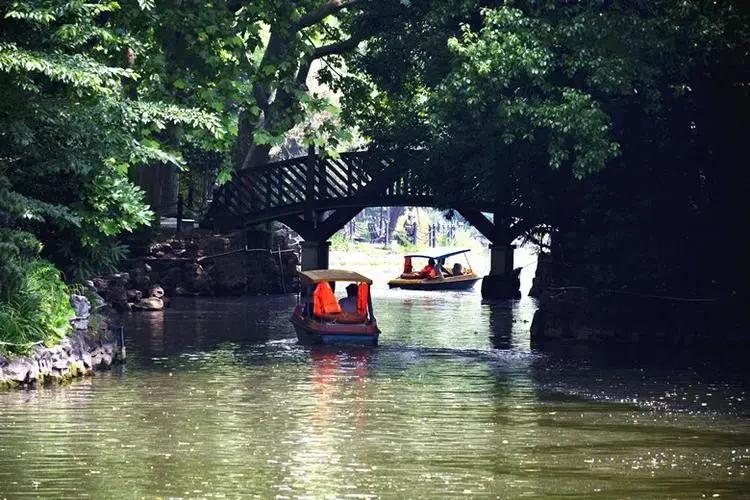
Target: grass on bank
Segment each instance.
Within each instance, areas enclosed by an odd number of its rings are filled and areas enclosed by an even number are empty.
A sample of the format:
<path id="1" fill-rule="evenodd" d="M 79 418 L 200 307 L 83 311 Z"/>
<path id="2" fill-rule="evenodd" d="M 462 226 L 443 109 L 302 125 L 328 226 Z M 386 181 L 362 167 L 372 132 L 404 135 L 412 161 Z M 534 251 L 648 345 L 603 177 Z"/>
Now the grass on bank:
<path id="1" fill-rule="evenodd" d="M 52 345 L 60 341 L 70 330 L 69 319 L 75 315 L 69 301 L 70 294 L 67 287 L 60 277 L 60 271 L 51 263 L 43 259 L 19 260 L 6 262 L 0 266 L 0 353 L 14 355 L 28 354 L 36 344 Z"/>

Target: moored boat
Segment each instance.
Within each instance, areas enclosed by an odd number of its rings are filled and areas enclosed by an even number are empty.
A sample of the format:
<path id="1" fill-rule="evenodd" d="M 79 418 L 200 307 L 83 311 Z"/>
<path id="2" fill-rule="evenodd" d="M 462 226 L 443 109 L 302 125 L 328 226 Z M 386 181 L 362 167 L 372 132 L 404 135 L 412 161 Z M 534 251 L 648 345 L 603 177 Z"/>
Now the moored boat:
<path id="1" fill-rule="evenodd" d="M 340 344 L 377 345 L 380 332 L 373 310 L 370 292 L 371 279 L 353 271 L 320 269 L 299 272 L 300 282 L 300 291 L 299 300 L 290 319 L 295 328 L 299 342 L 303 344 Z M 349 282 L 347 289 L 348 296 L 340 301 L 336 300 L 334 290 L 335 284 L 340 282 Z"/>
<path id="2" fill-rule="evenodd" d="M 390 288 L 397 288 L 417 290 L 469 290 L 481 279 L 472 269 L 467 256 L 471 249 L 441 248 L 423 252 L 405 254 L 404 259 L 404 270 L 400 276 L 387 282 Z M 448 258 L 464 254 L 466 261 L 466 267 L 458 261 L 446 268 L 446 263 Z M 413 259 L 427 259 L 427 264 L 419 271 L 414 271 Z"/>

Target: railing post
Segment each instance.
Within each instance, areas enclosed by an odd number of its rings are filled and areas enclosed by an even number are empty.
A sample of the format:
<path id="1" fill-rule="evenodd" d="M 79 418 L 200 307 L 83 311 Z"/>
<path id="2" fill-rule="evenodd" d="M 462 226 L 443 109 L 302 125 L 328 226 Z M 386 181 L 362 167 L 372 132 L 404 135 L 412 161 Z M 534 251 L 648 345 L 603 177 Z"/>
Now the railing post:
<path id="1" fill-rule="evenodd" d="M 308 147 L 307 169 L 306 188 L 306 196 L 305 200 L 306 204 L 306 209 L 305 218 L 310 222 L 314 222 L 315 184 L 315 164 L 316 166 L 315 147 L 313 144 Z"/>
<path id="2" fill-rule="evenodd" d="M 320 175 L 318 192 L 320 198 L 329 198 L 327 171 L 327 166 L 325 162 L 319 162 L 318 166 Z"/>
<path id="3" fill-rule="evenodd" d="M 354 193 L 354 177 L 352 164 L 352 160 L 348 161 L 344 160 L 344 164 L 346 165 L 347 179 L 348 183 L 347 186 L 347 193 L 350 198 Z"/>
<path id="4" fill-rule="evenodd" d="M 273 202 L 272 197 L 271 176 L 271 172 L 267 171 L 265 173 L 265 178 L 266 200 L 266 208 L 271 208 Z M 279 175 L 283 175 L 283 172 L 280 172 Z"/>

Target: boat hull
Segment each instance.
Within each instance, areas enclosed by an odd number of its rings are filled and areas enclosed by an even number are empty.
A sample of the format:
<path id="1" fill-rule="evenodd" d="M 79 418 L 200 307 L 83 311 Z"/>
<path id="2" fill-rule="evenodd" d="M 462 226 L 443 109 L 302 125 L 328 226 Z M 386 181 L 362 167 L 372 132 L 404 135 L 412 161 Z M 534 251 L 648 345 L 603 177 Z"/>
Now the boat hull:
<path id="1" fill-rule="evenodd" d="M 375 324 L 341 324 L 321 322 L 313 319 L 304 318 L 294 314 L 290 319 L 294 326 L 299 342 L 306 345 L 324 345 L 347 344 L 371 346 L 377 346 L 380 331 Z"/>
<path id="2" fill-rule="evenodd" d="M 398 278 L 388 282 L 389 288 L 398 288 L 416 290 L 433 290 L 437 291 L 444 290 L 467 290 L 472 289 L 481 278 L 477 276 L 462 277 L 438 279 L 404 279 Z"/>

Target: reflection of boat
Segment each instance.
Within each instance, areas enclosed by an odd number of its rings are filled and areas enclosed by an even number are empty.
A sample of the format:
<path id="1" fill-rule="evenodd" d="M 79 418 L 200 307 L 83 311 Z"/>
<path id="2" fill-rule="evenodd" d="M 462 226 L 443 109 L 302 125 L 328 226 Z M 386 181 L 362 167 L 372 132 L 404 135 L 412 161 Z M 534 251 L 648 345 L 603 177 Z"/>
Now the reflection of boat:
<path id="1" fill-rule="evenodd" d="M 370 345 L 376 346 L 380 332 L 373 311 L 370 290 L 372 280 L 358 273 L 342 270 L 323 270 L 300 271 L 300 299 L 290 319 L 294 325 L 300 344 L 335 344 L 340 343 Z M 347 282 L 354 283 L 356 288 L 356 308 L 351 312 L 344 311 L 336 299 L 332 288 L 338 282 Z"/>
<path id="2" fill-rule="evenodd" d="M 436 248 L 425 252 L 406 254 L 404 258 L 404 272 L 398 277 L 388 282 L 389 287 L 420 290 L 467 290 L 473 287 L 481 278 L 474 273 L 469 263 L 467 254 L 471 249 Z M 415 272 L 412 266 L 413 258 L 426 259 L 435 263 L 432 267 L 425 266 L 421 271 Z M 466 267 L 456 261 L 450 268 L 446 268 L 446 259 L 463 253 L 466 260 Z"/>

